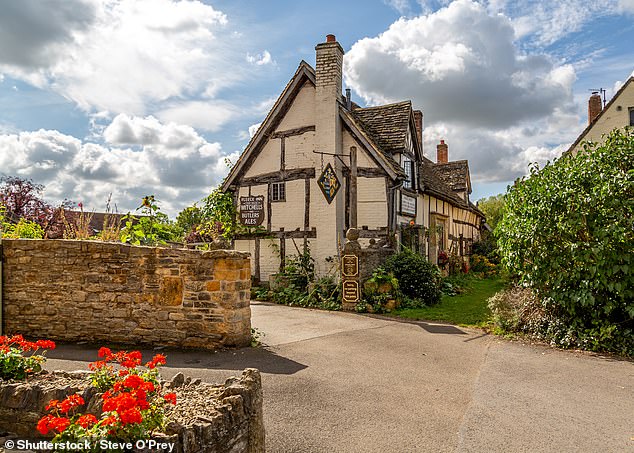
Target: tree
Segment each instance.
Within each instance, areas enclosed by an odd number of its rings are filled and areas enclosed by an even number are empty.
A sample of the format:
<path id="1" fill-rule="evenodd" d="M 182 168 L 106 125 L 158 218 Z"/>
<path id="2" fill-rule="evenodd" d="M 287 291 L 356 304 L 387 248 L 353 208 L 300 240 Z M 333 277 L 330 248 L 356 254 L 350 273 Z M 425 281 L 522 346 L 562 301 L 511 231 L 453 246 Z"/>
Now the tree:
<path id="1" fill-rule="evenodd" d="M 185 208 L 178 214 L 176 219 L 176 223 L 186 234 L 190 232 L 200 225 L 203 221 L 202 212 L 200 208 L 195 204 Z"/>
<path id="2" fill-rule="evenodd" d="M 504 264 L 520 278 L 521 282 L 530 286 L 549 312 L 555 314 L 562 324 L 553 331 L 555 341 L 566 341 L 572 346 L 582 346 L 591 349 L 634 353 L 634 223 L 634 129 L 627 128 L 623 131 L 616 130 L 607 137 L 603 145 L 585 144 L 583 150 L 576 155 L 568 154 L 541 169 L 532 166 L 530 175 L 515 182 L 506 195 L 505 214 L 497 229 L 498 241 Z"/>
<path id="3" fill-rule="evenodd" d="M 503 216 L 505 201 L 505 194 L 499 194 L 478 200 L 477 207 L 485 214 L 488 225 L 494 230 Z"/>

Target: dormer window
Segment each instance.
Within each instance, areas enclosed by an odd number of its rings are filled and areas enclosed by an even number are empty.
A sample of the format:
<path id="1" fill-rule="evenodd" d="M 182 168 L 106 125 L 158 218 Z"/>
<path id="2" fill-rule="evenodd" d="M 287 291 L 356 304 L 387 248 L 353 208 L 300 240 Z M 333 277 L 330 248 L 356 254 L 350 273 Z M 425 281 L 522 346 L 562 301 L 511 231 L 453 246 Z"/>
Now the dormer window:
<path id="1" fill-rule="evenodd" d="M 406 175 L 406 179 L 403 184 L 403 187 L 406 189 L 415 190 L 415 177 L 414 162 L 408 158 L 404 156 L 402 165 Z"/>

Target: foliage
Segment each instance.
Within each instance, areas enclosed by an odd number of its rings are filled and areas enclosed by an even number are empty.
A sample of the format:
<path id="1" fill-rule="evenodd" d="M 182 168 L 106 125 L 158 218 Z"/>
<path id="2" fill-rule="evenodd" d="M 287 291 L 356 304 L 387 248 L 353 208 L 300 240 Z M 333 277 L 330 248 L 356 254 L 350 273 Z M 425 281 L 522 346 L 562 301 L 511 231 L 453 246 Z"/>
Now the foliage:
<path id="1" fill-rule="evenodd" d="M 118 242 L 121 237 L 121 225 L 122 219 L 116 213 L 116 203 L 113 211 L 111 205 L 111 200 L 112 194 L 110 193 L 106 202 L 106 207 L 102 229 L 98 234 L 98 238 L 102 241 Z"/>
<path id="2" fill-rule="evenodd" d="M 91 229 L 90 225 L 93 215 L 94 214 L 84 212 L 82 203 L 79 203 L 78 206 L 80 210 L 79 212 L 66 212 L 64 209 L 60 210 L 60 214 L 64 227 L 64 231 L 63 235 L 64 239 L 87 239 L 93 235 L 92 227 Z"/>
<path id="3" fill-rule="evenodd" d="M 202 210 L 195 204 L 192 206 L 188 206 L 178 213 L 176 220 L 176 224 L 186 235 L 194 231 L 200 226 L 203 221 L 203 217 Z"/>
<path id="4" fill-rule="evenodd" d="M 416 319 L 447 322 L 459 325 L 481 327 L 485 327 L 490 323 L 491 313 L 487 305 L 487 299 L 503 288 L 507 283 L 498 276 L 491 278 L 479 278 L 470 274 L 463 275 L 456 278 L 449 277 L 445 279 L 459 287 L 459 293 L 451 296 L 443 295 L 441 303 L 430 307 L 419 307 L 409 308 L 404 305 L 392 314 L 409 319 Z"/>
<path id="5" fill-rule="evenodd" d="M 0 237 L 5 238 L 17 239 L 21 238 L 30 239 L 43 239 L 45 233 L 42 227 L 37 223 L 21 217 L 17 223 L 8 222 L 5 216 L 6 208 L 0 204 Z"/>
<path id="6" fill-rule="evenodd" d="M 603 145 L 585 144 L 583 149 L 576 155 L 569 154 L 540 170 L 536 165 L 531 169 L 530 176 L 517 181 L 507 194 L 505 214 L 497 229 L 503 262 L 511 273 L 518 275 L 522 283 L 530 286 L 550 314 L 563 322 L 562 329 L 574 336 L 592 350 L 631 351 L 634 347 L 634 198 L 634 129 L 628 128 L 623 131 L 617 130 L 607 136 Z"/>
<path id="7" fill-rule="evenodd" d="M 283 273 L 285 277 L 288 281 L 299 289 L 306 290 L 310 282 L 314 281 L 315 277 L 315 267 L 314 260 L 311 255 L 309 246 L 308 245 L 301 251 L 298 250 L 298 254 L 287 259 Z"/>
<path id="8" fill-rule="evenodd" d="M 100 360 L 88 365 L 93 372 L 91 380 L 93 384 L 102 394 L 103 404 L 100 419 L 91 414 L 81 414 L 76 411 L 86 403 L 79 394 L 71 395 L 62 401 L 52 400 L 46 406 L 50 413 L 41 418 L 36 427 L 41 435 L 54 434 L 53 443 L 73 442 L 78 443 L 86 442 L 93 447 L 90 451 L 99 451 L 98 447 L 100 439 L 131 441 L 148 438 L 154 430 L 163 429 L 165 421 L 164 410 L 165 403 L 176 404 L 176 397 L 174 393 L 162 394 L 158 367 L 166 363 L 165 356 L 158 354 L 145 365 L 145 370 L 139 369 L 143 357 L 139 351 L 120 351 L 115 353 L 104 347 L 99 350 Z"/>
<path id="9" fill-rule="evenodd" d="M 448 271 L 449 275 L 457 275 L 466 272 L 466 265 L 462 257 L 459 256 L 455 250 L 448 256 Z"/>
<path id="10" fill-rule="evenodd" d="M 356 309 L 359 312 L 369 311 L 373 313 L 381 313 L 388 312 L 395 308 L 402 301 L 402 295 L 399 289 L 399 283 L 392 273 L 386 272 L 382 267 L 375 270 L 370 278 L 363 283 L 363 299 L 362 303 L 357 304 Z"/>
<path id="11" fill-rule="evenodd" d="M 221 238 L 226 239 L 231 239 L 236 232 L 237 224 L 237 211 L 232 194 L 228 192 L 224 192 L 218 187 L 208 196 L 203 201 L 203 205 L 200 209 L 201 213 L 202 221 L 197 230 L 202 237 L 209 236 L 215 241 Z"/>
<path id="12" fill-rule="evenodd" d="M 473 243 L 471 249 L 471 253 L 473 254 L 485 256 L 489 261 L 495 264 L 499 264 L 500 260 L 499 251 L 497 245 L 497 241 L 494 234 L 488 231 L 482 231 L 481 235 L 479 240 Z"/>
<path id="13" fill-rule="evenodd" d="M 250 342 L 251 347 L 257 347 L 261 346 L 262 342 L 262 339 L 265 335 L 266 334 L 257 328 L 253 327 L 251 329 L 251 344 Z"/>
<path id="14" fill-rule="evenodd" d="M 9 176 L 0 178 L 0 204 L 6 208 L 5 216 L 5 220 L 12 223 L 18 223 L 20 219 L 30 222 L 38 224 L 44 232 L 43 237 L 54 238 L 58 238 L 63 236 L 63 224 L 60 217 L 60 212 L 71 207 L 72 203 L 66 199 L 57 209 L 45 201 L 44 201 L 41 196 L 44 189 L 44 185 L 36 184 L 31 180 L 18 177 Z M 26 224 L 30 227 L 31 223 Z"/>
<path id="15" fill-rule="evenodd" d="M 135 211 L 141 211 L 141 217 L 137 217 L 129 214 L 124 217 L 125 225 L 121 235 L 121 242 L 128 243 L 135 245 L 148 245 L 152 246 L 157 245 L 164 244 L 168 241 L 174 241 L 178 240 L 182 232 L 170 222 L 167 216 L 161 212 L 154 194 L 143 198 L 142 203 Z"/>
<path id="16" fill-rule="evenodd" d="M 485 256 L 475 254 L 470 257 L 470 268 L 471 272 L 476 273 L 480 273 L 489 276 L 495 274 L 497 270 L 497 266 L 489 261 Z"/>
<path id="17" fill-rule="evenodd" d="M 427 305 L 433 305 L 440 302 L 440 273 L 437 267 L 428 261 L 422 256 L 406 249 L 388 258 L 383 266 L 385 271 L 394 275 L 398 280 L 400 288 L 403 294 L 411 298 L 419 299 Z"/>
<path id="18" fill-rule="evenodd" d="M 478 209 L 482 211 L 485 214 L 488 225 L 494 230 L 502 219 L 504 215 L 505 203 L 505 194 L 497 194 L 499 195 L 492 196 L 478 200 L 477 205 Z"/>
<path id="19" fill-rule="evenodd" d="M 42 365 L 46 360 L 44 354 L 46 349 L 55 349 L 55 342 L 48 340 L 39 340 L 35 342 L 31 342 L 24 339 L 22 335 L 15 335 L 10 337 L 6 336 L 0 336 L 0 380 L 10 380 L 8 379 L 23 380 L 28 376 L 41 371 Z M 44 351 L 40 354 L 36 354 L 40 349 Z M 26 353 L 30 353 L 30 355 L 25 356 Z"/>

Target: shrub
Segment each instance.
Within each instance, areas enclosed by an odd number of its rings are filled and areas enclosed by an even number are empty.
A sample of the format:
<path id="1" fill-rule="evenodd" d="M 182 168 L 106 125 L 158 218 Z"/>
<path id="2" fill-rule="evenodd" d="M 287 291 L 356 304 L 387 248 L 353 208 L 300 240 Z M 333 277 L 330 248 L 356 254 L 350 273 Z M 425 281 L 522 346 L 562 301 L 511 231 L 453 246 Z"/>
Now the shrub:
<path id="1" fill-rule="evenodd" d="M 55 349 L 55 342 L 48 340 L 39 340 L 35 342 L 31 342 L 24 339 L 22 335 L 15 335 L 10 337 L 6 336 L 0 336 L 0 380 L 6 380 L 13 379 L 18 380 L 22 380 L 30 375 L 41 371 L 42 365 L 46 360 L 44 354 L 46 349 Z M 43 350 L 42 354 L 35 354 L 39 349 Z M 29 352 L 31 355 L 24 355 Z"/>
<path id="2" fill-rule="evenodd" d="M 470 270 L 475 273 L 481 273 L 487 276 L 496 273 L 497 267 L 492 263 L 484 256 L 473 254 L 470 259 Z"/>
<path id="3" fill-rule="evenodd" d="M 440 273 L 438 267 L 427 261 L 423 256 L 406 249 L 405 250 L 388 258 L 383 266 L 384 270 L 393 274 L 398 280 L 400 288 L 403 294 L 411 298 L 420 300 L 426 305 L 433 305 L 440 302 L 441 290 L 441 282 Z"/>
<path id="4" fill-rule="evenodd" d="M 634 350 L 634 211 L 634 129 L 612 132 L 601 146 L 586 144 L 577 155 L 566 155 L 540 170 L 537 166 L 531 167 L 530 176 L 517 181 L 507 192 L 505 214 L 496 231 L 503 262 L 512 274 L 518 275 L 521 282 L 532 288 L 546 310 L 569 327 L 567 331 L 590 349 L 622 352 Z"/>
<path id="5" fill-rule="evenodd" d="M 399 289 L 399 283 L 392 273 L 387 272 L 381 268 L 377 268 L 370 278 L 363 284 L 363 299 L 362 303 L 357 304 L 356 310 L 360 312 L 370 311 L 374 313 L 379 313 L 388 312 L 399 306 L 402 299 L 402 295 Z"/>
<path id="6" fill-rule="evenodd" d="M 86 403 L 79 394 L 71 395 L 62 401 L 51 400 L 46 407 L 50 413 L 41 418 L 36 426 L 41 435 L 54 434 L 53 443 L 71 442 L 76 443 L 87 442 L 95 447 L 100 439 L 131 441 L 148 438 L 155 430 L 164 429 L 164 407 L 166 403 L 176 404 L 176 397 L 174 393 L 162 394 L 158 367 L 166 363 L 165 357 L 159 353 L 145 365 L 145 370 L 139 369 L 142 358 L 140 351 L 120 351 L 115 353 L 104 347 L 99 350 L 99 357 L 103 359 L 88 365 L 93 372 L 91 379 L 93 386 L 102 393 L 103 405 L 99 418 L 92 414 L 82 414 L 77 411 Z"/>

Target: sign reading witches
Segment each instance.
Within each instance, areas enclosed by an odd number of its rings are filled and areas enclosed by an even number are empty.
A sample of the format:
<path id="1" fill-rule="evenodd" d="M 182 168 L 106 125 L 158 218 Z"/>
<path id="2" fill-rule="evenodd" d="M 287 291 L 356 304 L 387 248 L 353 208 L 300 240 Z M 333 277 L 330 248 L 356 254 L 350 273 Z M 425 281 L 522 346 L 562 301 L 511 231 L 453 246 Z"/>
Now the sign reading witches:
<path id="1" fill-rule="evenodd" d="M 247 196 L 243 197 L 240 197 L 240 207 L 239 218 L 242 225 L 249 227 L 253 227 L 261 225 L 264 219 L 264 196 Z"/>
<path id="2" fill-rule="evenodd" d="M 335 172 L 330 163 L 328 164 L 317 181 L 318 185 L 320 188 L 324 196 L 329 204 L 332 202 L 341 186 L 341 184 Z"/>

